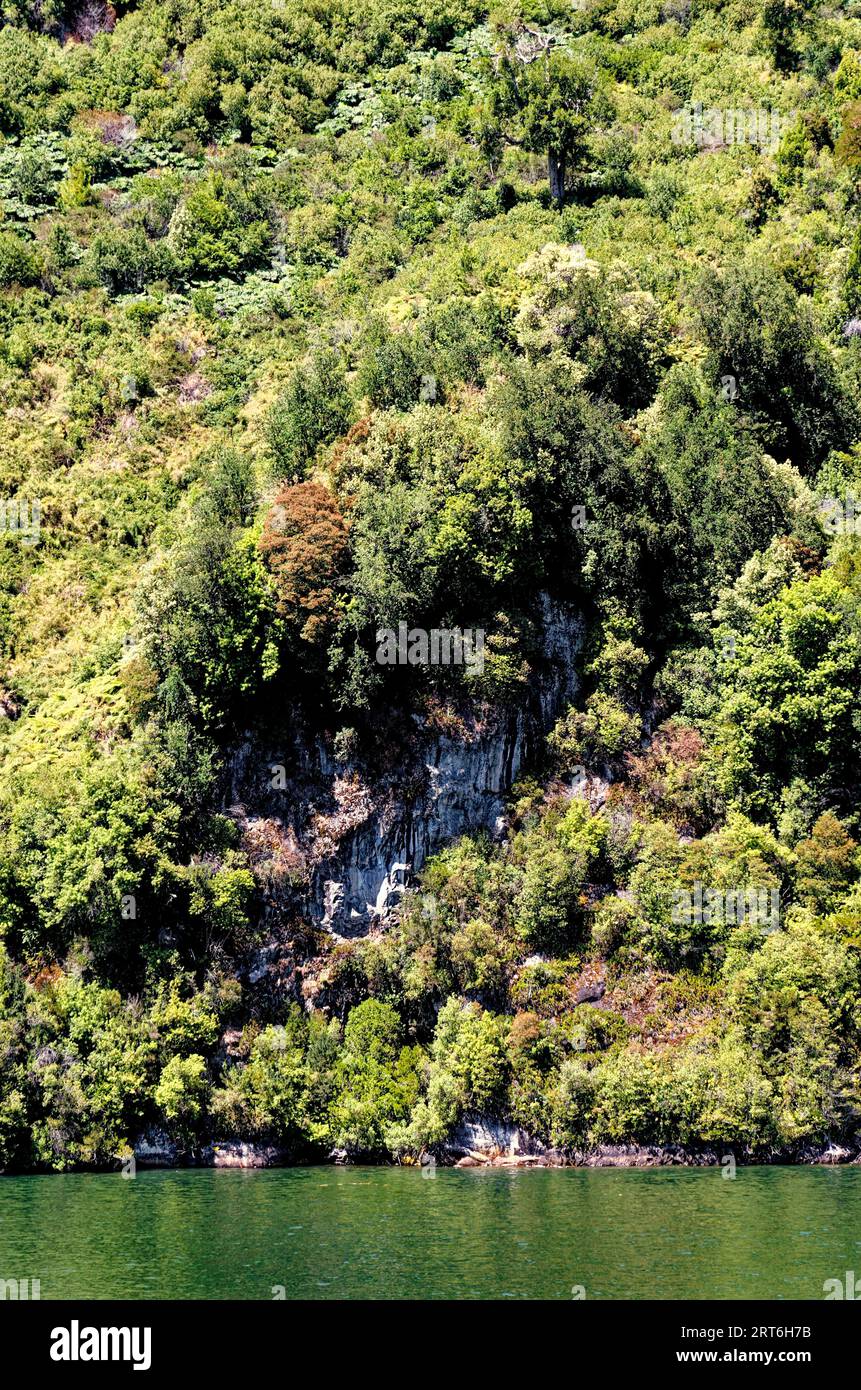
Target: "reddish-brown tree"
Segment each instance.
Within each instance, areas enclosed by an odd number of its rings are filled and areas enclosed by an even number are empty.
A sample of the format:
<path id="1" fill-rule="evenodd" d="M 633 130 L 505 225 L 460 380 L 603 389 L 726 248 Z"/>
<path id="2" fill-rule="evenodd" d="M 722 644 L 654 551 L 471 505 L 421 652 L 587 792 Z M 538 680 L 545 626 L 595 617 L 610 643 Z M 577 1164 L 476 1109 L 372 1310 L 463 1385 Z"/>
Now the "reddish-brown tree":
<path id="1" fill-rule="evenodd" d="M 317 644 L 324 640 L 335 616 L 335 594 L 337 581 L 344 571 L 348 554 L 348 526 L 335 498 L 328 489 L 318 483 L 305 482 L 282 487 L 265 521 L 260 547 L 266 564 L 274 579 L 278 597 L 278 610 L 306 643 Z"/>

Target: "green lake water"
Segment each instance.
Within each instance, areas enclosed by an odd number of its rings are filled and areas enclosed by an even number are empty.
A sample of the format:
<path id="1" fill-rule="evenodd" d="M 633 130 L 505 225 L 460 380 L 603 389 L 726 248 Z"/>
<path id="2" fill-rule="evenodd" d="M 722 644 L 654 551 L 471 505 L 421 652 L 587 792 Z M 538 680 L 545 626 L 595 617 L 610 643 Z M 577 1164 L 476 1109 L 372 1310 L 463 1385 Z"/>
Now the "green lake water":
<path id="1" fill-rule="evenodd" d="M 271 1299 L 280 1286 L 286 1298 L 315 1299 L 571 1299 L 574 1286 L 582 1286 L 588 1299 L 823 1299 L 823 1281 L 861 1270 L 861 1168 L 741 1168 L 730 1181 L 717 1169 L 595 1170 L 439 1170 L 429 1179 L 414 1169 L 316 1167 L 284 1170 L 140 1172 L 132 1181 L 118 1174 L 0 1177 L 0 1279 L 40 1279 L 42 1299 Z"/>

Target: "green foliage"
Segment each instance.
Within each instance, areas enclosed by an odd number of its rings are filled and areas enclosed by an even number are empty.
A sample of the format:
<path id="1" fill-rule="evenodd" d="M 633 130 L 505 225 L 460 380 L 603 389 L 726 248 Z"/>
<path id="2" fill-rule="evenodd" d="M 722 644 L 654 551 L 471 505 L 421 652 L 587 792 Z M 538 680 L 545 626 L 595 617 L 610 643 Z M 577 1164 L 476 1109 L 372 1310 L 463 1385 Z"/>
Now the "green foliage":
<path id="1" fill-rule="evenodd" d="M 719 783 L 730 797 L 766 816 L 783 788 L 799 777 L 824 791 L 851 784 L 859 755 L 855 715 L 858 653 L 852 604 L 833 571 L 791 584 L 758 611 L 748 631 L 738 637 L 735 660 L 726 665 L 718 692 L 713 724 Z"/>
<path id="2" fill-rule="evenodd" d="M 194 278 L 211 278 L 218 275 L 231 274 L 262 262 L 270 246 L 271 238 L 262 191 L 249 180 L 245 170 L 240 168 L 238 178 L 217 169 L 195 184 L 171 216 L 166 242 L 182 272 Z"/>
<path id="3" fill-rule="evenodd" d="M 532 356 L 562 350 L 580 367 L 583 385 L 595 396 L 611 398 L 629 414 L 651 402 L 665 359 L 667 331 L 658 302 L 620 269 L 610 273 L 578 256 L 575 248 L 551 245 L 530 257 L 520 269 L 532 289 L 524 294 L 514 326 L 519 344 Z"/>
<path id="4" fill-rule="evenodd" d="M 567 171 L 578 173 L 583 165 L 598 116 L 603 114 L 598 70 L 590 60 L 581 56 L 573 57 L 555 47 L 553 37 L 519 23 L 502 28 L 500 50 L 496 67 L 498 76 L 493 92 L 494 111 L 514 126 L 509 138 L 520 141 L 528 151 L 547 155 L 551 197 L 561 206 L 565 196 Z"/>
<path id="5" fill-rule="evenodd" d="M 726 375 L 735 378 L 737 407 L 748 416 L 767 447 L 782 458 L 784 451 L 803 472 L 823 460 L 829 448 L 838 446 L 852 426 L 849 403 L 843 398 L 830 354 L 819 344 L 809 301 L 799 297 L 780 275 L 764 265 L 751 264 L 705 275 L 696 292 L 696 308 L 710 352 L 709 362 L 715 383 Z"/>
<path id="6" fill-rule="evenodd" d="M 508 1022 L 452 996 L 439 1014 L 432 1052 L 426 1098 L 417 1103 L 409 1126 L 393 1135 L 393 1147 L 417 1152 L 442 1142 L 461 1117 L 469 1111 L 495 1111 L 502 1101 L 509 1068 L 507 1053 Z"/>
<path id="7" fill-rule="evenodd" d="M 767 46 L 777 66 L 782 68 L 790 66 L 797 56 L 799 39 L 815 20 L 816 5 L 808 5 L 799 0 L 765 0 L 761 21 Z"/>
<path id="8" fill-rule="evenodd" d="M 338 1076 L 339 1096 L 333 1109 L 332 1122 L 336 1145 L 353 1154 L 386 1154 L 390 1128 L 406 1120 L 419 1095 L 421 1049 L 400 1046 L 402 1028 L 399 1017 L 391 1006 L 368 999 L 351 1010 L 345 1029 L 343 1050 L 339 1059 Z"/>
<path id="9" fill-rule="evenodd" d="M 148 658 L 159 679 L 157 698 L 168 719 L 185 721 L 204 730 L 219 729 L 231 718 L 239 702 L 256 692 L 265 677 L 268 638 L 266 619 L 271 610 L 270 596 L 252 535 L 237 535 L 236 516 L 225 515 L 216 495 L 211 508 L 204 505 L 193 519 L 188 538 L 178 544 L 171 563 L 154 573 L 141 598 L 141 625 Z"/>
<path id="10" fill-rule="evenodd" d="M 861 252 L 857 220 L 861 79 L 857 18 L 794 0 L 718 6 L 646 0 L 487 13 L 472 6 L 247 1 L 175 7 L 139 0 L 91 42 L 65 41 L 77 19 L 57 5 L 10 1 L 0 31 L 0 497 L 0 1166 L 49 1170 L 112 1165 L 148 1127 L 166 1128 L 183 1151 L 250 1136 L 299 1160 L 439 1153 L 464 1118 L 504 1119 L 567 1149 L 606 1143 L 722 1144 L 759 1158 L 856 1133 L 859 1050 L 859 561 L 858 538 Z M 468 807 L 482 794 L 494 840 L 475 827 L 432 858 L 378 930 L 344 941 L 308 919 L 318 889 L 390 814 L 421 844 L 437 778 L 461 763 Z M 485 633 L 483 669 L 380 665 L 377 632 L 469 628 Z M 771 931 L 733 915 L 673 910 L 700 889 L 723 901 L 756 889 L 780 904 Z M 781 138 L 755 144 L 736 119 L 766 92 Z M 38 537 L 12 523 L 38 501 Z M 723 120 L 694 138 L 692 109 Z"/>
<path id="11" fill-rule="evenodd" d="M 91 199 L 91 181 L 89 171 L 84 161 L 79 161 L 70 168 L 67 176 L 61 183 L 58 189 L 58 198 L 61 206 L 65 209 L 84 207 Z"/>
<path id="12" fill-rule="evenodd" d="M 838 819 L 832 813 L 823 813 L 813 825 L 810 836 L 795 847 L 798 864 L 797 887 L 800 901 L 817 912 L 825 914 L 833 910 L 847 897 L 858 872 L 857 846 Z"/>
<path id="13" fill-rule="evenodd" d="M 168 247 L 150 243 L 142 229 L 116 229 L 98 234 L 92 242 L 89 253 L 89 264 L 96 279 L 113 295 L 144 290 L 152 281 L 170 277 L 173 266 L 173 257 Z"/>
<path id="14" fill-rule="evenodd" d="M 342 367 L 336 354 L 329 352 L 316 355 L 308 365 L 297 370 L 273 407 L 267 423 L 268 442 L 273 454 L 278 475 L 285 476 L 304 471 L 313 461 L 318 448 L 333 441 L 347 429 L 351 414 L 351 405 Z"/>
<path id="15" fill-rule="evenodd" d="M 200 1054 L 192 1054 L 185 1059 L 174 1055 L 163 1068 L 154 1092 L 154 1098 L 170 1127 L 177 1126 L 182 1130 L 192 1128 L 200 1118 L 207 1094 L 206 1065 L 205 1060 Z"/>
<path id="16" fill-rule="evenodd" d="M 36 284 L 40 277 L 41 270 L 39 258 L 29 243 L 13 233 L 3 232 L 0 236 L 0 289 L 6 289 L 12 286 L 26 286 Z"/>
<path id="17" fill-rule="evenodd" d="M 294 1010 L 285 1026 L 271 1026 L 263 1029 L 254 1039 L 246 1065 L 226 1068 L 221 1087 L 212 1095 L 212 1114 L 220 1137 L 253 1135 L 275 1140 L 288 1147 L 297 1148 L 310 1139 L 322 1137 L 318 1121 L 315 1129 L 315 1089 L 325 1095 L 325 1074 L 330 1068 L 332 1059 L 325 1042 L 334 1047 L 333 1039 L 308 1023 Z M 324 1076 L 315 1078 L 310 1062 L 315 1050 Z"/>
<path id="18" fill-rule="evenodd" d="M 856 232 L 851 246 L 844 288 L 844 300 L 847 312 L 853 316 L 861 315 L 861 228 Z"/>
<path id="19" fill-rule="evenodd" d="M 556 726 L 549 739 L 550 747 L 562 765 L 569 768 L 579 765 L 610 767 L 639 744 L 641 733 L 641 721 L 628 712 L 620 701 L 612 695 L 597 692 L 587 698 L 585 711 L 578 711 L 573 709 Z"/>

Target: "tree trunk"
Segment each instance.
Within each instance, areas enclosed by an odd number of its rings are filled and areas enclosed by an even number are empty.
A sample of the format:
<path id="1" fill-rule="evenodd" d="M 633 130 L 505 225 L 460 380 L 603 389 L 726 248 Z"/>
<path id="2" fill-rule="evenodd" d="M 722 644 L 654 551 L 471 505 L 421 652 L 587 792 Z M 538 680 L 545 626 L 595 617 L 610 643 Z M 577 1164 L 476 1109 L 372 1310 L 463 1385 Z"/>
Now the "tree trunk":
<path id="1" fill-rule="evenodd" d="M 565 193 L 565 183 L 566 163 L 565 156 L 551 149 L 548 153 L 548 166 L 551 197 L 559 208 L 563 205 Z"/>

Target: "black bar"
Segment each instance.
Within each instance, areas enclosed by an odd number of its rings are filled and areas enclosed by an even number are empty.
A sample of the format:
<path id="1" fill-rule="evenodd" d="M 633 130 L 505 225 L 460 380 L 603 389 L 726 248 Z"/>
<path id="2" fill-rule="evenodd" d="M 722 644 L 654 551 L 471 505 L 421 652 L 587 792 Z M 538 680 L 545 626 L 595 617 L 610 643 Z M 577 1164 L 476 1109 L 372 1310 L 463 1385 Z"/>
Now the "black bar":
<path id="1" fill-rule="evenodd" d="M 475 1356 L 477 1375 L 513 1374 L 521 1362 L 537 1381 L 547 1383 L 557 1366 L 573 1386 L 587 1374 L 617 1384 L 619 1374 L 670 1371 L 694 1383 L 705 1367 L 732 1375 L 737 1368 L 755 1367 L 764 1384 L 790 1370 L 803 1370 L 820 1382 L 824 1375 L 852 1364 L 859 1329 L 854 1309 L 835 1302 L 573 1302 L 568 1303 L 506 1302 L 299 1303 L 288 1300 L 268 1302 L 5 1302 L 0 1309 L 0 1341 L 6 1373 L 19 1355 L 29 1371 L 59 1382 L 126 1373 L 141 1377 L 210 1376 L 220 1387 L 228 1376 L 240 1376 L 242 1385 L 316 1375 L 330 1382 L 340 1373 L 375 1375 L 396 1351 L 405 1376 L 425 1381 L 437 1373 L 460 1379 Z M 102 1329 L 120 1329 L 115 1340 L 108 1333 L 103 1346 L 128 1354 L 127 1360 L 54 1360 L 50 1351 L 102 1351 Z"/>

